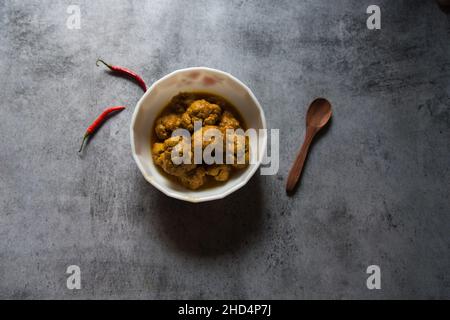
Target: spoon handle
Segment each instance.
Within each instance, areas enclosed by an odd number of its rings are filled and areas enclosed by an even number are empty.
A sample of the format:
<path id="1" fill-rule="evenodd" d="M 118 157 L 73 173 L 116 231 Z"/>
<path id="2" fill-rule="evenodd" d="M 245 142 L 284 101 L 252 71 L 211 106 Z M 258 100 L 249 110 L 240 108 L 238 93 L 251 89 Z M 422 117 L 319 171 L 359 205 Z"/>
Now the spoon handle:
<path id="1" fill-rule="evenodd" d="M 301 175 L 302 171 L 308 152 L 311 143 L 314 137 L 317 132 L 317 129 L 312 127 L 307 127 L 304 141 L 302 146 L 289 173 L 286 186 L 286 192 L 292 192 L 296 185 Z"/>

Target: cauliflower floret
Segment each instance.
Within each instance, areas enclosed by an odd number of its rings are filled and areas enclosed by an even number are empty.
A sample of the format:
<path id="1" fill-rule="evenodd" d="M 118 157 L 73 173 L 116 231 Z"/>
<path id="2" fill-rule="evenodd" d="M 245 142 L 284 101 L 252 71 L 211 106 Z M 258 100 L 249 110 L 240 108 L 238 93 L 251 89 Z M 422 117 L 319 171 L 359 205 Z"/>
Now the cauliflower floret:
<path id="1" fill-rule="evenodd" d="M 170 103 L 172 110 L 176 113 L 180 114 L 184 113 L 191 103 L 193 103 L 196 99 L 195 100 L 195 95 L 191 93 L 182 92 L 173 97 Z"/>
<path id="2" fill-rule="evenodd" d="M 152 149 L 152 154 L 154 159 L 157 160 L 161 154 L 162 153 L 165 151 L 165 147 L 164 143 L 154 143 Z"/>
<path id="3" fill-rule="evenodd" d="M 203 167 L 199 167 L 186 173 L 179 177 L 180 180 L 183 185 L 190 189 L 195 190 L 202 186 L 205 183 L 206 179 L 206 172 L 204 168 Z"/>
<path id="4" fill-rule="evenodd" d="M 217 181 L 226 181 L 228 180 L 230 175 L 231 169 L 228 165 L 220 164 L 222 165 L 212 165 L 207 168 L 207 175 L 212 176 Z"/>
<path id="5" fill-rule="evenodd" d="M 163 140 L 168 139 L 174 130 L 178 129 L 181 125 L 181 116 L 173 113 L 163 116 L 157 120 L 155 128 L 155 131 L 159 139 Z"/>
<path id="6" fill-rule="evenodd" d="M 181 122 L 184 128 L 192 132 L 194 129 L 194 122 L 198 121 L 202 122 L 202 125 L 214 125 L 219 120 L 221 113 L 221 109 L 218 105 L 210 103 L 203 99 L 194 101 L 188 108 L 181 118 Z"/>
<path id="7" fill-rule="evenodd" d="M 220 121 L 219 126 L 222 130 L 231 129 L 236 129 L 240 128 L 240 126 L 239 122 L 230 112 L 226 111 L 224 111 L 221 117 Z"/>
<path id="8" fill-rule="evenodd" d="M 230 154 L 232 166 L 238 169 L 245 168 L 249 162 L 249 137 L 235 132 L 234 133 L 226 135 L 226 147 L 227 157 L 229 153 Z M 243 162 L 242 159 L 243 159 L 245 163 L 237 163 L 239 162 Z M 227 158 L 227 163 L 229 163 L 228 160 Z"/>
<path id="9" fill-rule="evenodd" d="M 224 141 L 223 134 L 217 126 L 216 126 L 209 125 L 205 126 L 193 133 L 192 138 L 192 144 L 194 148 L 195 148 L 201 145 L 202 146 L 202 150 L 207 146 L 212 143 L 216 143 L 216 139 L 218 140 L 217 143 L 223 143 Z M 209 132 L 209 130 L 216 130 L 215 132 Z M 214 136 L 212 136 L 213 134 L 214 133 Z"/>
<path id="10" fill-rule="evenodd" d="M 242 169 L 246 168 L 249 162 L 249 153 L 247 150 L 244 155 L 244 163 L 238 163 L 238 157 L 236 156 L 234 156 L 234 160 L 232 166 L 237 169 Z"/>
<path id="11" fill-rule="evenodd" d="M 188 156 L 191 158 L 191 163 L 189 164 L 182 163 L 177 165 L 173 163 L 172 158 L 172 151 L 174 147 L 179 148 L 180 152 L 179 153 L 180 157 L 182 155 L 183 145 L 184 141 L 183 141 L 182 137 L 174 137 L 167 139 L 162 143 L 155 143 L 152 148 L 152 152 L 154 161 L 158 165 L 167 173 L 179 177 L 196 168 L 196 166 L 193 162 L 193 155 L 190 147 Z"/>

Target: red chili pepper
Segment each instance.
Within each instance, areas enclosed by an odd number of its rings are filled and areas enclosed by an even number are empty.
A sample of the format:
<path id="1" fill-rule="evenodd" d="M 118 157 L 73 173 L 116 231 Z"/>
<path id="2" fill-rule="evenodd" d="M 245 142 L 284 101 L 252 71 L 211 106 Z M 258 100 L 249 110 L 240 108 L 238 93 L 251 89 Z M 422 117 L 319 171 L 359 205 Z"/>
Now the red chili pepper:
<path id="1" fill-rule="evenodd" d="M 79 152 L 81 152 L 83 148 L 84 144 L 88 137 L 92 135 L 101 125 L 104 121 L 105 122 L 109 115 L 114 112 L 123 110 L 126 108 L 123 106 L 116 106 L 114 107 L 110 107 L 104 110 L 97 118 L 88 128 L 86 131 L 82 141 L 81 148 L 80 146 Z"/>
<path id="2" fill-rule="evenodd" d="M 101 59 L 96 60 L 96 65 L 99 66 L 98 62 L 100 62 L 110 69 L 112 71 L 117 72 L 121 74 L 123 74 L 132 78 L 136 81 L 143 90 L 145 92 L 147 91 L 147 87 L 144 81 L 139 75 L 132 71 L 128 69 L 122 67 L 111 65 L 105 62 Z"/>

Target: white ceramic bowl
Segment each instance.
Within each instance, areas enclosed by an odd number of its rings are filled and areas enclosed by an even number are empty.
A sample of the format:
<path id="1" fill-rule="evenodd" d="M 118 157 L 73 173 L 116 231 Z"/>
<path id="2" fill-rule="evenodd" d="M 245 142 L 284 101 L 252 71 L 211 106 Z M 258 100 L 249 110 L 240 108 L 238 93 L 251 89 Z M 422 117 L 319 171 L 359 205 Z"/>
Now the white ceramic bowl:
<path id="1" fill-rule="evenodd" d="M 154 163 L 151 154 L 150 137 L 152 133 L 153 125 L 156 118 L 171 99 L 174 96 L 181 92 L 202 91 L 219 95 L 227 99 L 238 109 L 248 128 L 261 129 L 266 129 L 266 123 L 264 112 L 256 98 L 249 88 L 230 74 L 218 70 L 202 67 L 197 67 L 178 70 L 167 75 L 153 84 L 138 102 L 133 114 L 130 131 L 133 157 L 146 180 L 158 189 L 170 197 L 191 202 L 203 202 L 223 198 L 245 185 L 258 169 L 266 149 L 267 137 L 265 130 L 258 132 L 257 158 L 254 164 L 250 164 L 246 169 L 235 172 L 229 180 L 215 187 L 202 190 L 190 190 L 177 183 L 173 182 L 160 172 Z"/>

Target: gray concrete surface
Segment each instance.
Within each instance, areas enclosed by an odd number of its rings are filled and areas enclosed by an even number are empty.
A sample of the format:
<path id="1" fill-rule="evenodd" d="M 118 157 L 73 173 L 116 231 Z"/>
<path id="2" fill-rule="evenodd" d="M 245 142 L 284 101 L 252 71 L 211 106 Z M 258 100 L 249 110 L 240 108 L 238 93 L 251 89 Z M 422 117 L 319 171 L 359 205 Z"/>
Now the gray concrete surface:
<path id="1" fill-rule="evenodd" d="M 1 1 L 0 7 L 0 298 L 50 299 L 101 298 L 227 298 L 297 299 L 312 298 L 450 298 L 450 199 L 450 16 L 443 13 L 432 0 L 194 1 L 13 1 Z M 192 66 L 207 66 L 233 73 L 252 89 L 264 107 L 270 128 L 281 129 L 281 168 L 276 176 L 256 176 L 245 188 L 224 200 L 197 206 L 169 199 L 143 180 L 131 156 L 129 136 L 130 115 L 142 93 L 139 87 L 94 66 L 97 57 L 138 70 L 149 83 L 176 69 Z M 334 121 L 313 147 L 297 194 L 289 199 L 284 192 L 285 178 L 304 131 L 304 118 L 307 105 L 315 96 L 326 96 L 334 105 Z M 130 108 L 109 121 L 89 144 L 83 157 L 76 155 L 85 126 L 107 105 L 125 104 Z M 377 3 L 382 9 L 382 30 L 372 32 L 366 28 L 366 7 Z M 66 289 L 66 267 L 73 264 L 81 266 L 82 290 Z M 382 290 L 366 289 L 366 267 L 373 264 L 381 266 Z M 69 30 L 66 26 L 68 4 L 81 5 L 81 30 Z"/>

